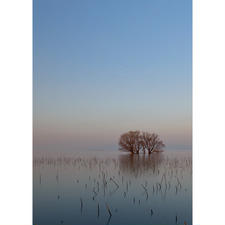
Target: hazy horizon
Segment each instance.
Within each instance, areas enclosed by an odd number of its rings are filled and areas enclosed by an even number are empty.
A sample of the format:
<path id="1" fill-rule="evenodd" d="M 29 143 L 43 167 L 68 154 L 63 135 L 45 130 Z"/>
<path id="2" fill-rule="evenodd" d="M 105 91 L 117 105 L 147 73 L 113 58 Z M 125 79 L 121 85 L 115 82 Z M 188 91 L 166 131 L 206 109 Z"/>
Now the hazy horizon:
<path id="1" fill-rule="evenodd" d="M 135 1 L 107 1 L 99 0 L 93 1 L 85 0 L 79 1 L 39 0 L 33 2 L 34 8 L 34 58 L 33 85 L 34 111 L 33 123 L 34 133 L 34 151 L 59 152 L 57 151 L 108 150 L 118 149 L 118 140 L 121 134 L 130 130 L 140 130 L 158 133 L 166 146 L 165 150 L 192 150 L 192 12 L 192 1 L 169 0 Z"/>

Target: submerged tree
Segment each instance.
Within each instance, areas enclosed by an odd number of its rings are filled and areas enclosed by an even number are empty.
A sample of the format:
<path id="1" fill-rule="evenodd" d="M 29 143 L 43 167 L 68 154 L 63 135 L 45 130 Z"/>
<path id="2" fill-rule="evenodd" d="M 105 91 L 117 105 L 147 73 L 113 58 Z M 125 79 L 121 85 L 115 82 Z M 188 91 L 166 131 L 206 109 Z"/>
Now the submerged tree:
<path id="1" fill-rule="evenodd" d="M 119 141 L 120 150 L 124 151 L 128 151 L 132 153 L 136 153 L 138 154 L 141 148 L 141 144 L 140 139 L 141 141 L 140 135 L 140 131 L 129 131 L 129 132 L 122 134 Z"/>
<path id="2" fill-rule="evenodd" d="M 142 140 L 143 151 L 147 150 L 149 154 L 150 154 L 155 151 L 159 151 L 162 150 L 163 147 L 165 147 L 164 143 L 160 139 L 158 135 L 154 133 L 151 134 L 147 132 L 143 132 L 141 136 Z"/>
<path id="3" fill-rule="evenodd" d="M 161 149 L 165 146 L 164 144 L 157 134 L 153 133 L 152 134 L 147 132 L 133 131 L 129 131 L 129 132 L 122 134 L 119 141 L 120 150 L 129 152 L 139 154 L 140 150 L 142 150 L 145 154 L 146 150 L 150 155 L 153 152 L 163 150 Z"/>

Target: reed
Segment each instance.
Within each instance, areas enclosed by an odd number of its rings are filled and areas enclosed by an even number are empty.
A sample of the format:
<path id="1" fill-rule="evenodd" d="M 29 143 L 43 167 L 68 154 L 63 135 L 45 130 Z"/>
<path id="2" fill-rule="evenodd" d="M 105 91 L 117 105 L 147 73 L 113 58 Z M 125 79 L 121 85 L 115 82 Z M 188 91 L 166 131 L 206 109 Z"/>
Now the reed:
<path id="1" fill-rule="evenodd" d="M 111 210 L 110 209 L 107 203 L 106 204 L 106 208 L 108 212 L 110 217 L 112 216 Z"/>
<path id="2" fill-rule="evenodd" d="M 99 204 L 98 202 L 97 209 L 97 216 L 99 219 L 100 213 L 100 209 Z"/>
<path id="3" fill-rule="evenodd" d="M 82 215 L 83 209 L 83 201 L 81 197 L 80 200 L 80 211 Z"/>

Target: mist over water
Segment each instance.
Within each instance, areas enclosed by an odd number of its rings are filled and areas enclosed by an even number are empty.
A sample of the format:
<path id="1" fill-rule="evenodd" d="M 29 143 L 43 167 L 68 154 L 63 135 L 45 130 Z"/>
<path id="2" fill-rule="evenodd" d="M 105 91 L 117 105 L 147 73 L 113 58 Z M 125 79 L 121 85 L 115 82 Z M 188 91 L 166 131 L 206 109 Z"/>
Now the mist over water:
<path id="1" fill-rule="evenodd" d="M 46 154 L 34 156 L 34 219 L 33 224 L 46 225 L 60 224 L 97 225 L 103 224 L 120 225 L 131 225 L 144 224 L 164 225 L 185 224 L 192 225 L 192 158 L 191 151 L 179 152 L 174 152 L 170 151 L 161 153 L 145 154 L 133 155 L 125 153 L 113 151 L 87 151 L 78 153 L 57 155 L 51 156 Z"/>

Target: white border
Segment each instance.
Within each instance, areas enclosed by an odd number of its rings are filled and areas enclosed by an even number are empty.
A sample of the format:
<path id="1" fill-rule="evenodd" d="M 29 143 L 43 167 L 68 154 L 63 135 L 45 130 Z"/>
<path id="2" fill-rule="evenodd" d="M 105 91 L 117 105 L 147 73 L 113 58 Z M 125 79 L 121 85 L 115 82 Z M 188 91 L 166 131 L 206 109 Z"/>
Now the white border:
<path id="1" fill-rule="evenodd" d="M 225 225 L 225 0 L 193 0 L 193 91 L 193 170 L 194 168 L 193 177 L 194 186 L 193 191 L 193 225 Z"/>
<path id="2" fill-rule="evenodd" d="M 0 77 L 0 166 L 0 213 L 1 211 L 0 222 L 1 225 L 28 225 L 32 224 L 32 0 L 1 0 L 0 3 Z"/>

